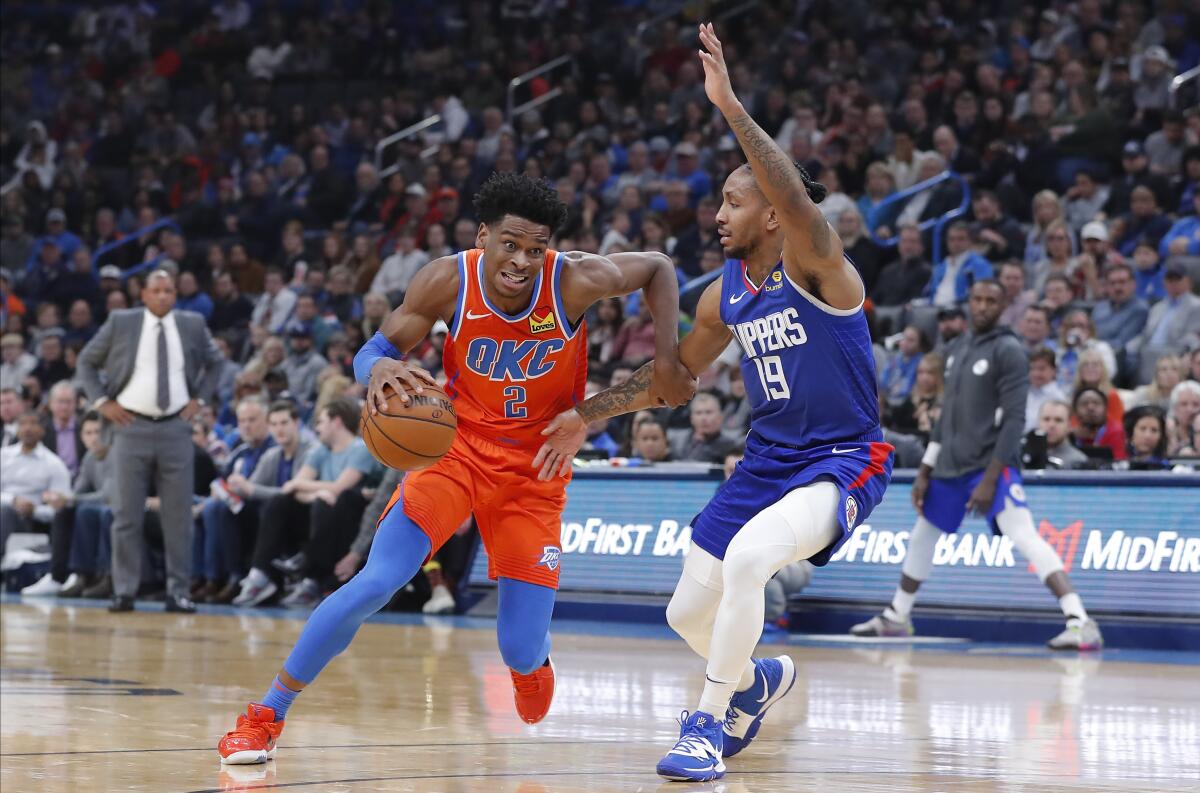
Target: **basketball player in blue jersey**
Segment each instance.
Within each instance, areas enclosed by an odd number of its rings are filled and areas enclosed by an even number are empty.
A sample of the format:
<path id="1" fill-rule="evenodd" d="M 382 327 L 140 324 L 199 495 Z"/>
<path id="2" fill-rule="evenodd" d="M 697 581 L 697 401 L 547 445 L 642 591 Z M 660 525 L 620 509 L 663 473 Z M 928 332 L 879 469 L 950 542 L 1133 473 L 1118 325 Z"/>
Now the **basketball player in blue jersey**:
<path id="1" fill-rule="evenodd" d="M 707 781 L 724 776 L 724 758 L 742 750 L 753 740 L 768 709 L 788 692 L 797 676 L 791 658 L 751 659 L 763 628 L 765 585 L 778 570 L 801 559 L 822 566 L 882 498 L 892 467 L 892 447 L 882 441 L 871 340 L 863 310 L 864 286 L 836 234 L 815 204 L 825 196 L 825 187 L 812 181 L 747 114 L 731 87 L 721 45 L 710 24 L 700 28 L 706 94 L 726 118 L 749 161 L 727 177 L 717 221 L 719 237 L 728 258 L 722 276 L 702 293 L 692 331 L 680 342 L 679 359 L 695 376 L 709 368 L 733 338 L 745 352 L 741 364 L 752 413 L 744 460 L 692 524 L 692 544 L 667 613 L 668 622 L 708 664 L 698 708 L 682 715 L 680 739 L 656 767 L 660 776 L 679 781 Z M 651 363 L 624 384 L 597 394 L 557 417 L 543 434 L 550 436 L 534 462 L 543 478 L 565 474 L 585 437 L 588 422 L 650 407 Z"/>

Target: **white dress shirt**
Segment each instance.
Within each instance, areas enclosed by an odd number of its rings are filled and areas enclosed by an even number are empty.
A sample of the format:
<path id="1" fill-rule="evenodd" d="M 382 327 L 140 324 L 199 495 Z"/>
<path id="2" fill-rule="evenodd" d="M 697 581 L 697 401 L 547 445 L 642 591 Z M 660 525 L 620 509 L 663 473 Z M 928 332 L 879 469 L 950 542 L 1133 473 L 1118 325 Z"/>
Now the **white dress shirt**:
<path id="1" fill-rule="evenodd" d="M 21 497 L 35 503 L 33 518 L 46 523 L 54 517 L 55 509 L 42 501 L 43 494 L 49 490 L 69 495 L 72 491 L 70 473 L 60 458 L 40 443 L 30 452 L 24 453 L 21 445 L 17 443 L 3 448 L 0 452 L 0 504 L 11 506 L 16 497 Z"/>
<path id="2" fill-rule="evenodd" d="M 117 403 L 127 410 L 151 417 L 174 414 L 182 410 L 189 400 L 184 368 L 184 357 L 181 340 L 173 310 L 161 319 L 167 342 L 169 403 L 165 411 L 160 410 L 157 403 L 158 379 L 157 347 L 160 319 L 149 310 L 145 310 L 141 334 L 135 358 L 134 367 L 130 380 L 117 397 Z"/>

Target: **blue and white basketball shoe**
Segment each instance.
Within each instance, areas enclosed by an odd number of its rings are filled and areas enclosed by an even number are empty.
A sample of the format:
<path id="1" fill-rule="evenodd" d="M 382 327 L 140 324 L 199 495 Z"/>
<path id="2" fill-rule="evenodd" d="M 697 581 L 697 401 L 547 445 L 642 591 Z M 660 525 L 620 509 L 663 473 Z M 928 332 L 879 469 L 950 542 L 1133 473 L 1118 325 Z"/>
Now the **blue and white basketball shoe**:
<path id="1" fill-rule="evenodd" d="M 769 708 L 789 692 L 797 679 L 794 663 L 789 656 L 783 655 L 775 658 L 765 659 L 752 659 L 755 666 L 755 683 L 747 690 L 735 693 L 731 701 L 724 724 L 723 757 L 732 757 L 749 745 L 756 735 Z"/>
<path id="2" fill-rule="evenodd" d="M 726 769 L 722 759 L 722 724 L 713 715 L 701 712 L 690 713 L 683 711 L 680 718 L 681 730 L 679 739 L 675 745 L 659 762 L 656 770 L 660 776 L 673 781 L 702 782 L 723 778 Z"/>

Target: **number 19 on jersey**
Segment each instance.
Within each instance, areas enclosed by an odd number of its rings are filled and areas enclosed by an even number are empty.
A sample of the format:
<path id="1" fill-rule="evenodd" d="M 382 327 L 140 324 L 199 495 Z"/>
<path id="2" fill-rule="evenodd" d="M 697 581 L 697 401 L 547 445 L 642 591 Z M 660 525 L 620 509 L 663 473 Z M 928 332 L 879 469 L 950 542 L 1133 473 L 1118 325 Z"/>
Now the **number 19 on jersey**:
<path id="1" fill-rule="evenodd" d="M 762 356 L 751 358 L 757 369 L 765 397 L 771 400 L 790 399 L 791 393 L 784 372 L 780 356 Z"/>

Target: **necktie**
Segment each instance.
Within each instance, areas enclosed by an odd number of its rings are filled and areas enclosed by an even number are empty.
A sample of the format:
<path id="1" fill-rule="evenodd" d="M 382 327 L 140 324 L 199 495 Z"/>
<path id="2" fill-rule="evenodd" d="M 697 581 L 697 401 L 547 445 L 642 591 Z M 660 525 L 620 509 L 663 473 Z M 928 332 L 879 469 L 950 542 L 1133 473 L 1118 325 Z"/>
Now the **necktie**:
<path id="1" fill-rule="evenodd" d="M 163 322 L 160 320 L 158 324 L 157 351 L 157 405 L 160 411 L 166 411 L 170 403 L 168 360 L 167 344 Z"/>

